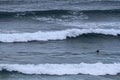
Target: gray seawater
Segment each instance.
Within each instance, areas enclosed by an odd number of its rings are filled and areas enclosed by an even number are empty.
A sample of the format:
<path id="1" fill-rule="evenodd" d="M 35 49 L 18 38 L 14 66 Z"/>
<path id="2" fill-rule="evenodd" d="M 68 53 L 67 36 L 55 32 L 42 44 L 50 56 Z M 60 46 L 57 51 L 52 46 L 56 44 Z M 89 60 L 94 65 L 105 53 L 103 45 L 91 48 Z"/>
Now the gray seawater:
<path id="1" fill-rule="evenodd" d="M 113 71 L 113 76 L 111 71 L 111 67 L 107 72 L 106 70 L 100 71 L 104 73 L 101 75 L 91 75 L 93 74 L 88 72 L 91 70 L 96 71 L 92 73 L 99 74 L 99 68 L 103 67 L 107 67 L 103 64 L 109 64 L 120 63 L 120 35 L 119 37 L 120 31 L 120 0 L 64 0 L 9 0 L 0 0 L 0 80 L 120 80 L 120 69 L 114 65 L 112 69 Z M 37 66 L 31 68 L 36 70 L 34 74 L 29 74 L 33 71 L 29 69 L 27 72 L 21 65 L 28 65 L 28 64 L 32 65 L 47 64 L 53 64 L 53 66 L 56 64 L 81 64 L 79 63 L 91 64 L 89 65 L 95 64 L 99 66 L 92 67 L 88 65 L 85 71 L 87 72 L 86 74 L 82 73 L 77 74 L 63 73 L 70 70 L 65 70 L 63 65 L 63 69 L 60 68 L 64 75 L 59 75 L 59 71 L 54 74 L 50 73 L 51 71 L 55 71 L 59 66 L 54 67 L 47 66 L 48 73 L 41 72 L 37 74 Z M 88 30 L 83 34 L 71 37 L 59 32 L 67 30 L 71 30 L 73 29 L 81 30 L 83 29 Z M 76 30 L 66 33 L 70 35 L 77 34 Z M 35 37 L 34 33 L 38 32 L 41 31 L 44 33 L 37 33 L 38 38 L 30 39 Z M 15 65 L 16 64 L 20 65 L 20 66 L 13 67 L 8 65 Z M 64 39 L 59 39 L 59 36 L 64 36 Z M 32 34 L 24 37 L 25 33 Z M 97 33 L 97 29 L 101 29 L 103 30 Z M 101 66 L 95 63 L 100 63 L 104 65 Z M 101 51 L 98 53 L 95 51 L 99 49 Z M 117 33 L 118 35 L 114 37 L 114 33 Z M 72 71 L 74 67 L 69 67 Z M 86 32 L 93 29 L 90 33 Z M 57 39 L 53 37 L 58 35 Z M 45 40 L 41 40 L 41 38 L 45 38 Z M 114 74 L 114 71 L 118 71 L 118 72 Z M 54 31 L 56 33 L 50 33 Z M 47 36 L 43 35 L 47 33 Z M 108 32 L 107 30 L 112 30 Z M 79 67 L 75 67 L 80 69 Z M 107 69 L 107 68 L 103 68 L 103 69 Z M 105 33 L 110 33 L 108 34 Z M 83 67 L 84 69 L 84 64 Z"/>

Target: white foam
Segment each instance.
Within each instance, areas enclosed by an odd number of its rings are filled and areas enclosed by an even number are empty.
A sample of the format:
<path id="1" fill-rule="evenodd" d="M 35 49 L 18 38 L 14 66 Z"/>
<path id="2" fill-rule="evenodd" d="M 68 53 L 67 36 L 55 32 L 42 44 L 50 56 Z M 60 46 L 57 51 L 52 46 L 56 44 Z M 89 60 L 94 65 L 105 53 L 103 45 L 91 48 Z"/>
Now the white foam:
<path id="1" fill-rule="evenodd" d="M 87 22 L 80 22 L 74 21 L 76 22 L 72 21 L 74 22 L 64 22 L 62 23 L 66 26 L 69 26 L 74 27 L 72 26 L 79 28 L 84 29 L 82 28 L 87 29 L 94 28 L 95 29 L 100 28 L 104 29 L 102 28 L 107 29 L 112 29 L 112 28 L 116 29 L 120 29 L 120 27 L 118 26 L 120 26 L 119 22 L 96 22 L 98 23 L 90 22 L 85 23 Z"/>
<path id="2" fill-rule="evenodd" d="M 94 33 L 109 35 L 118 36 L 116 35 L 120 34 L 120 30 L 114 29 L 66 29 L 68 30 L 54 31 L 46 31 L 44 32 L 40 31 L 32 33 L 15 33 L 7 34 L 1 33 L 0 36 L 0 41 L 3 42 L 23 42 L 34 41 L 34 40 L 38 41 L 42 41 L 55 40 L 62 40 L 67 38 L 68 37 L 76 37 L 83 34 Z"/>
<path id="3" fill-rule="evenodd" d="M 32 64 L 0 64 L 0 71 L 5 70 L 12 72 L 12 71 L 16 71 L 20 73 L 27 74 L 38 74 L 42 75 L 40 74 L 55 75 L 73 75 L 82 74 L 97 75 L 107 75 L 105 74 L 114 75 L 118 75 L 116 74 L 120 73 L 120 63 L 107 64 L 99 63 L 89 64 L 85 63 L 82 63 L 78 64 L 40 64 L 36 65 Z"/>

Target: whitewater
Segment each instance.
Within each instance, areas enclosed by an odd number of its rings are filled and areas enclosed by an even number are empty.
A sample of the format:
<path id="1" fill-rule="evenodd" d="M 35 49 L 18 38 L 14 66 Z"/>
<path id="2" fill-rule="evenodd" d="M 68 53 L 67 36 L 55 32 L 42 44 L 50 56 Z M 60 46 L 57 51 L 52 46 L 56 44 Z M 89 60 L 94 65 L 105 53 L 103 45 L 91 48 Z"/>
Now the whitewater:
<path id="1" fill-rule="evenodd" d="M 116 36 L 120 34 L 120 30 L 114 29 L 66 29 L 68 30 L 54 31 L 40 31 L 32 33 L 9 33 L 11 34 L 1 33 L 0 36 L 0 42 L 21 42 L 36 41 L 41 41 L 56 40 L 63 40 L 68 38 L 69 36 L 69 38 L 74 37 L 80 36 L 80 35 L 92 33 L 99 34 L 109 35 Z"/>
<path id="2" fill-rule="evenodd" d="M 82 74 L 97 75 L 118 75 L 116 74 L 120 73 L 120 63 L 107 64 L 99 63 L 87 64 L 89 63 L 81 63 L 79 64 L 36 64 L 38 65 L 32 64 L 0 64 L 0 71 L 1 71 L 5 70 L 10 72 L 14 72 L 14 71 L 19 73 L 28 74 L 30 75 L 31 74 L 48 75 L 73 75 Z"/>

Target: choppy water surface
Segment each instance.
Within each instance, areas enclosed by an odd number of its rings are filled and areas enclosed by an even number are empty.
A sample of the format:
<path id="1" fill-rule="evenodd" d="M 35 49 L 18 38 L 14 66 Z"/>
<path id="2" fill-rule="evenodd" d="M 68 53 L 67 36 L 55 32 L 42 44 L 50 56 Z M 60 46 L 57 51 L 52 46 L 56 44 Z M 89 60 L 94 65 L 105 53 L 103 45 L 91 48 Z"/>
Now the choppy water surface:
<path id="1" fill-rule="evenodd" d="M 120 71 L 120 25 L 120 0 L 65 0 L 67 1 L 61 0 L 5 0 L 1 0 L 0 3 L 0 80 L 58 80 L 118 80 L 120 79 L 119 75 Z M 97 49 L 101 52 L 96 52 Z"/>

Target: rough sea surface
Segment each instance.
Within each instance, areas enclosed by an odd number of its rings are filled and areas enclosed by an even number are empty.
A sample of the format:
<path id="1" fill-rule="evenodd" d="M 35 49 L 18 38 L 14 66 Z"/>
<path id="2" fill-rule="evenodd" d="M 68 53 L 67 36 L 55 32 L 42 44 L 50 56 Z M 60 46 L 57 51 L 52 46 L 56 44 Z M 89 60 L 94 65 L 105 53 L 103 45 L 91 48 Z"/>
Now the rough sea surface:
<path id="1" fill-rule="evenodd" d="M 120 0 L 0 0 L 0 80 L 120 80 Z M 96 52 L 97 49 L 100 52 Z"/>

